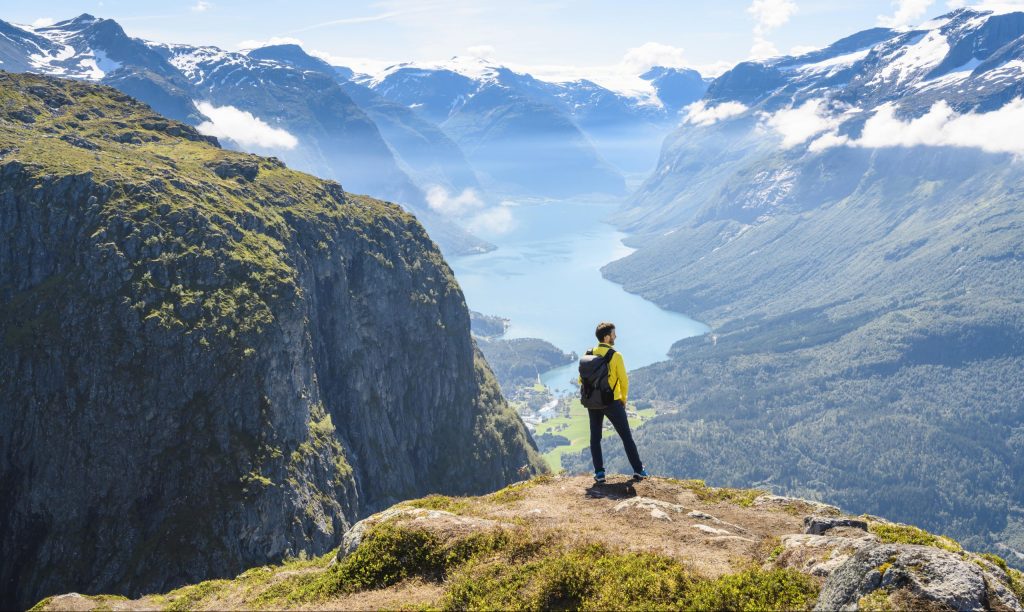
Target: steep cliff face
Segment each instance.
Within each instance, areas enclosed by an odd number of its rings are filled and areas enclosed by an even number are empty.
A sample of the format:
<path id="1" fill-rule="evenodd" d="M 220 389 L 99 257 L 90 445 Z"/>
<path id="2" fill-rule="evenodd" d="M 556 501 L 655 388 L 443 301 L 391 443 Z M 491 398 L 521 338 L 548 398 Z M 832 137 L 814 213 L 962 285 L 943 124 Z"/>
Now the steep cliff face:
<path id="1" fill-rule="evenodd" d="M 142 593 L 221 575 L 291 554 L 323 552 L 335 544 L 352 521 L 395 500 L 435 491 L 464 493 L 490 490 L 542 465 L 515 414 L 507 408 L 486 365 L 472 344 L 464 300 L 450 270 L 420 225 L 397 206 L 345 193 L 339 185 L 289 170 L 276 160 L 227 152 L 186 126 L 168 121 L 111 88 L 0 72 L 0 438 L 0 592 L 0 607 L 26 605 L 50 593 L 68 591 Z"/>

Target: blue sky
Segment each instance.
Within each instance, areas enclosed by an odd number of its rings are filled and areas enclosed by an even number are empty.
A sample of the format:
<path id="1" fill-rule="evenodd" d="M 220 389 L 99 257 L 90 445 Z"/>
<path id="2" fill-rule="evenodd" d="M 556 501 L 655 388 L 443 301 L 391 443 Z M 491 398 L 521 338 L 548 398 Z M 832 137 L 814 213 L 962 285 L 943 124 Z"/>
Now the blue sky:
<path id="1" fill-rule="evenodd" d="M 130 35 L 157 41 L 215 45 L 236 50 L 243 41 L 266 41 L 285 38 L 301 41 L 304 47 L 353 65 L 360 58 L 385 62 L 442 60 L 455 55 L 477 55 L 518 68 L 545 67 L 552 74 L 579 68 L 657 63 L 692 66 L 709 70 L 755 56 L 822 46 L 851 33 L 880 24 L 895 25 L 919 22 L 969 2 L 962 0 L 860 0 L 853 2 L 830 0 L 721 0 L 709 2 L 654 0 L 626 2 L 619 0 L 380 0 L 368 2 L 258 2 L 250 0 L 168 0 L 161 2 L 117 0 L 59 0 L 43 3 L 3 1 L 2 19 L 27 24 L 42 19 L 64 19 L 85 12 L 118 20 Z"/>

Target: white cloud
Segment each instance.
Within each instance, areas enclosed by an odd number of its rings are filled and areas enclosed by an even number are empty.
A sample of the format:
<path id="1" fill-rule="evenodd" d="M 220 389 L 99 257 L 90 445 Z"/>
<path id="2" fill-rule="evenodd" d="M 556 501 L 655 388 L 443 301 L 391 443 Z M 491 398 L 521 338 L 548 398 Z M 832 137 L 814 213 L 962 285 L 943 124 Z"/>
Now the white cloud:
<path id="1" fill-rule="evenodd" d="M 511 231 L 516 225 L 510 206 L 504 202 L 498 206 L 487 208 L 475 189 L 467 188 L 457 195 L 453 195 L 444 186 L 434 185 L 427 189 L 426 197 L 429 207 L 436 212 L 459 221 L 471 232 L 495 235 Z"/>
<path id="2" fill-rule="evenodd" d="M 1024 139 L 1019 138 L 1024 129 L 1024 100 L 1017 99 L 992 112 L 956 114 L 945 101 L 936 102 L 925 116 L 905 122 L 895 117 L 895 109 L 890 105 L 885 105 L 866 122 L 861 138 L 857 141 L 858 146 L 872 147 L 929 145 L 934 146 L 950 146 L 978 148 L 987 152 L 1024 154 Z"/>
<path id="3" fill-rule="evenodd" d="M 877 19 L 878 25 L 885 27 L 894 28 L 905 26 L 915 23 L 923 17 L 931 5 L 933 4 L 934 0 L 892 0 L 895 7 L 895 12 L 892 16 L 879 15 Z"/>
<path id="4" fill-rule="evenodd" d="M 839 117 L 832 117 L 825 106 L 824 100 L 818 99 L 807 101 L 798 107 L 781 110 L 771 114 L 763 113 L 762 118 L 766 124 L 782 137 L 782 149 L 788 149 L 805 142 L 814 136 L 837 128 L 840 122 Z"/>
<path id="5" fill-rule="evenodd" d="M 513 230 L 516 226 L 516 221 L 510 207 L 502 205 L 481 212 L 473 216 L 467 224 L 467 228 L 470 232 L 484 234 L 503 234 Z"/>
<path id="6" fill-rule="evenodd" d="M 756 22 L 755 29 L 755 35 L 762 35 L 787 23 L 798 8 L 796 3 L 792 0 L 754 0 L 746 10 L 754 17 Z"/>
<path id="7" fill-rule="evenodd" d="M 707 107 L 703 101 L 698 101 L 683 108 L 681 112 L 685 113 L 684 122 L 702 127 L 709 126 L 719 121 L 739 115 L 747 111 L 748 107 L 738 102 L 725 102 L 716 106 L 711 107 Z"/>
<path id="8" fill-rule="evenodd" d="M 248 39 L 238 42 L 236 46 L 239 50 L 246 51 L 268 46 L 290 44 L 302 46 L 303 42 L 299 39 L 292 37 L 275 37 L 265 40 Z"/>
<path id="9" fill-rule="evenodd" d="M 661 104 L 657 101 L 654 89 L 649 81 L 642 80 L 639 76 L 654 66 L 677 68 L 692 67 L 700 72 L 702 76 L 719 76 L 734 65 L 730 63 L 722 62 L 705 66 L 692 66 L 685 59 L 683 49 L 655 42 L 649 42 L 637 47 L 628 49 L 620 61 L 614 64 L 595 66 L 541 65 L 507 64 L 509 68 L 515 71 L 528 73 L 539 79 L 554 82 L 564 82 L 586 79 L 614 91 L 647 99 L 654 104 Z"/>
<path id="10" fill-rule="evenodd" d="M 798 45 L 790 48 L 788 54 L 795 57 L 807 54 L 808 53 L 819 50 L 822 47 L 803 45 Z"/>
<path id="11" fill-rule="evenodd" d="M 972 2 L 965 0 L 949 0 L 946 7 L 951 10 L 956 8 L 969 7 L 975 9 L 992 11 L 998 14 L 1013 12 L 1024 11 L 1024 0 L 984 0 Z"/>
<path id="12" fill-rule="evenodd" d="M 401 16 L 405 13 L 415 11 L 391 11 L 372 15 L 343 18 L 314 24 L 304 27 L 289 31 L 288 33 L 298 33 L 311 30 L 339 25 L 349 25 L 367 23 L 388 20 Z"/>
<path id="13" fill-rule="evenodd" d="M 307 50 L 308 54 L 323 60 L 333 66 L 347 67 L 358 73 L 367 74 L 377 74 L 389 67 L 400 63 L 404 60 L 385 60 L 357 57 L 333 55 L 327 52 L 312 50 Z"/>
<path id="14" fill-rule="evenodd" d="M 286 130 L 272 127 L 250 113 L 231 106 L 218 107 L 204 101 L 195 101 L 196 108 L 208 119 L 197 126 L 197 130 L 203 134 L 231 140 L 243 147 L 256 147 L 270 149 L 292 149 L 298 144 L 298 140 Z"/>
<path id="15" fill-rule="evenodd" d="M 928 146 L 942 146 L 974 148 L 991 153 L 1006 153 L 1024 157 L 1024 141 L 1018 135 L 1024 131 L 1024 99 L 1015 99 L 997 110 L 986 113 L 971 113 L 958 114 L 944 101 L 936 102 L 924 116 L 905 121 L 896 117 L 894 105 L 887 103 L 878 107 L 874 115 L 866 121 L 860 137 L 855 140 L 833 133 L 821 137 L 811 145 L 811 150 L 818 151 L 834 146 L 848 146 L 871 148 Z"/>
<path id="16" fill-rule="evenodd" d="M 54 24 L 55 22 L 54 18 L 50 17 L 40 17 L 32 22 L 31 25 L 34 28 L 40 28 L 49 26 Z"/>
<path id="17" fill-rule="evenodd" d="M 774 44 L 762 37 L 756 37 L 750 51 L 750 59 L 763 59 L 771 57 L 777 57 L 781 54 Z"/>
<path id="18" fill-rule="evenodd" d="M 466 52 L 469 56 L 481 59 L 489 59 L 494 57 L 496 51 L 494 47 L 489 45 L 477 45 L 466 48 Z"/>
<path id="19" fill-rule="evenodd" d="M 822 151 L 832 147 L 845 145 L 849 144 L 849 138 L 844 135 L 840 135 L 834 131 L 823 135 L 814 140 L 808 147 L 808 151 L 814 153 Z"/>
<path id="20" fill-rule="evenodd" d="M 481 208 L 484 204 L 475 190 L 471 188 L 466 188 L 458 195 L 453 197 L 445 187 L 438 185 L 433 185 L 427 189 L 426 198 L 430 208 L 444 215 L 458 217 Z"/>
<path id="21" fill-rule="evenodd" d="M 655 42 L 647 42 L 639 47 L 631 48 L 627 50 L 620 64 L 625 71 L 634 74 L 642 74 L 654 66 L 673 67 L 687 67 L 683 49 L 676 47 Z"/>
<path id="22" fill-rule="evenodd" d="M 195 12 L 205 12 L 213 6 L 208 0 L 197 0 L 196 4 L 191 7 L 191 10 Z"/>
<path id="23" fill-rule="evenodd" d="M 766 37 L 769 32 L 787 23 L 798 10 L 798 6 L 794 0 L 753 0 L 747 11 L 755 20 L 755 25 L 753 30 L 754 40 L 750 54 L 751 58 L 757 59 L 779 55 L 778 51 L 775 47 Z"/>

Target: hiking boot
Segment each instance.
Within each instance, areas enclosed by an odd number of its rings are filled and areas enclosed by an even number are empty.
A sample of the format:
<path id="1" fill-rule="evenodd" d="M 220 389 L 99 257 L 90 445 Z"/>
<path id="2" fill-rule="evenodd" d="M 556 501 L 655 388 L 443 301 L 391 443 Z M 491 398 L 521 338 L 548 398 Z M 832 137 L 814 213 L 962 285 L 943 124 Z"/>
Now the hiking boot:
<path id="1" fill-rule="evenodd" d="M 634 472 L 633 477 L 634 480 L 639 481 L 649 478 L 649 475 L 646 469 L 642 469 L 642 470 L 638 472 Z"/>
<path id="2" fill-rule="evenodd" d="M 594 475 L 594 479 L 596 483 L 600 484 L 606 482 L 606 477 L 605 470 L 596 470 Z"/>

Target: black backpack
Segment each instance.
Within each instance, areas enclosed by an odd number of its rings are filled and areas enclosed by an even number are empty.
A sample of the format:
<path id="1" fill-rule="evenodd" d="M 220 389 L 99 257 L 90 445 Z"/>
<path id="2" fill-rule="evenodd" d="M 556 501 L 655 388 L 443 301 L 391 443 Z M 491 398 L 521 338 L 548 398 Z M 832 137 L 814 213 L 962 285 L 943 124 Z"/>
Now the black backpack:
<path id="1" fill-rule="evenodd" d="M 593 350 L 589 350 L 579 359 L 579 373 L 581 382 L 580 397 L 582 404 L 589 409 L 601 409 L 609 407 L 614 402 L 614 393 L 609 382 L 610 363 L 616 351 L 610 347 L 604 356 L 594 355 Z"/>

